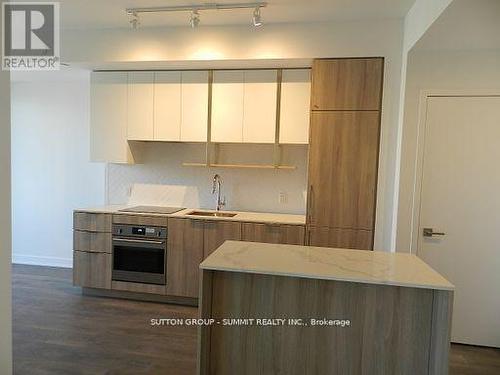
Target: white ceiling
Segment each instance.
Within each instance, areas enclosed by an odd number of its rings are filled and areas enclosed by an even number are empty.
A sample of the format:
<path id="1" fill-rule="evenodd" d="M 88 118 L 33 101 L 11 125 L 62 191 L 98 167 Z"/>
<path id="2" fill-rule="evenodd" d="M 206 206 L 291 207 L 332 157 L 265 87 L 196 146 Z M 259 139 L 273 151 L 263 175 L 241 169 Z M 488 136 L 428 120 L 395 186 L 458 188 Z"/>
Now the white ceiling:
<path id="1" fill-rule="evenodd" d="M 262 16 L 265 23 L 278 23 L 301 22 L 355 20 L 393 18 L 403 18 L 416 0 L 267 0 L 269 6 L 262 10 Z M 252 2 L 252 0 L 120 0 L 59 0 L 61 4 L 61 24 L 63 28 L 118 28 L 129 27 L 128 20 L 125 9 L 129 7 L 150 7 L 199 4 L 210 2 L 225 3 Z M 252 10 L 216 11 L 201 11 L 201 25 L 251 25 Z M 142 27 L 177 26 L 189 25 L 189 13 L 181 12 L 176 13 L 148 14 L 141 17 Z"/>
<path id="2" fill-rule="evenodd" d="M 424 36 L 419 41 L 414 48 L 416 50 L 460 50 L 483 49 L 500 49 L 500 0 L 454 0 L 451 4 L 428 30 Z"/>

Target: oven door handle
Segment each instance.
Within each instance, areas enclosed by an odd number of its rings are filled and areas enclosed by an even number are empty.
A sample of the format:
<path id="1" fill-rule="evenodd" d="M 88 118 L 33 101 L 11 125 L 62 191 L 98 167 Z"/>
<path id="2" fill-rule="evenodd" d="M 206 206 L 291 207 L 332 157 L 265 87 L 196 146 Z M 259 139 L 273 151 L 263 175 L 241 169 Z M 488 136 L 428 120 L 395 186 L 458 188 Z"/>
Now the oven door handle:
<path id="1" fill-rule="evenodd" d="M 138 244 L 157 245 L 164 245 L 165 241 L 147 240 L 130 239 L 120 238 L 113 238 L 113 243 L 129 243 Z"/>

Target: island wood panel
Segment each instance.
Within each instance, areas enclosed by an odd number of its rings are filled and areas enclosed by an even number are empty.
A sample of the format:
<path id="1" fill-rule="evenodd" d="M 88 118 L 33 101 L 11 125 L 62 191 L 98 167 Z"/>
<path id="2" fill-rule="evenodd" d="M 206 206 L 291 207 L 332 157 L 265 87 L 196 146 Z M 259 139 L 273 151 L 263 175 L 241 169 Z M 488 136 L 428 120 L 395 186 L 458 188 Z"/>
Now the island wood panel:
<path id="1" fill-rule="evenodd" d="M 373 232 L 365 230 L 345 229 L 309 227 L 308 230 L 308 246 L 326 247 L 351 249 L 372 250 L 373 248 Z"/>
<path id="2" fill-rule="evenodd" d="M 241 240 L 241 222 L 219 221 L 205 221 L 204 236 L 204 258 L 207 257 L 227 240 Z"/>
<path id="3" fill-rule="evenodd" d="M 110 289 L 111 287 L 111 273 L 112 269 L 111 262 L 111 254 L 74 251 L 73 256 L 73 282 L 75 286 Z"/>
<path id="4" fill-rule="evenodd" d="M 434 290 L 433 313 L 433 322 L 441 322 L 441 324 L 433 324 L 431 334 L 431 341 L 429 371 L 430 374 L 448 374 L 449 369 L 449 365 L 448 361 L 450 348 L 453 305 L 454 294 L 447 291 Z"/>
<path id="5" fill-rule="evenodd" d="M 370 230 L 374 229 L 379 137 L 379 126 L 380 112 L 312 112 L 309 155 L 309 181 L 307 219 L 309 225 L 337 228 L 349 228 Z"/>
<path id="6" fill-rule="evenodd" d="M 305 227 L 298 225 L 268 224 L 252 223 L 242 223 L 242 240 L 245 241 L 282 244 L 300 245 L 304 245 L 305 233 Z"/>
<path id="7" fill-rule="evenodd" d="M 169 218 L 168 223 L 167 269 L 167 278 L 166 295 L 197 298 L 199 293 L 199 265 L 203 259 L 204 226 L 204 222 L 200 220 Z"/>
<path id="8" fill-rule="evenodd" d="M 319 59 L 314 61 L 312 71 L 312 89 L 311 110 L 350 110 L 380 110 L 382 93 L 383 69 L 384 58 L 363 58 L 361 59 Z"/>
<path id="9" fill-rule="evenodd" d="M 168 220 L 166 216 L 155 216 L 137 215 L 115 214 L 113 217 L 113 224 L 136 225 L 144 225 L 162 227 L 166 227 Z"/>
<path id="10" fill-rule="evenodd" d="M 430 289 L 412 288 L 300 278 L 231 272 L 214 271 L 204 275 L 203 285 L 202 302 L 208 293 L 207 303 L 201 304 L 201 317 L 218 319 L 227 318 L 301 318 L 308 323 L 310 318 L 350 319 L 352 325 L 347 328 L 320 326 L 282 326 L 266 327 L 224 326 L 216 325 L 200 328 L 199 374 L 270 374 L 281 373 L 289 375 L 300 374 L 390 375 L 447 374 L 449 343 L 434 342 L 433 327 L 449 324 L 448 316 L 450 304 L 444 317 L 433 313 L 435 307 L 445 295 L 450 296 L 452 292 L 437 293 Z M 434 368 L 430 366 L 431 357 L 438 362 Z"/>
<path id="11" fill-rule="evenodd" d="M 142 293 L 154 294 L 163 295 L 165 294 L 165 285 L 160 285 L 148 284 L 129 282 L 115 281 L 113 280 L 111 284 L 111 289 L 119 291 Z"/>
<path id="12" fill-rule="evenodd" d="M 73 232 L 73 238 L 74 250 L 77 251 L 93 252 L 112 253 L 112 238 L 111 233 L 91 232 L 75 230 Z"/>
<path id="13" fill-rule="evenodd" d="M 84 231 L 99 232 L 111 232 L 112 224 L 112 214 L 93 213 L 79 212 L 74 212 L 73 217 L 73 229 L 78 230 Z"/>

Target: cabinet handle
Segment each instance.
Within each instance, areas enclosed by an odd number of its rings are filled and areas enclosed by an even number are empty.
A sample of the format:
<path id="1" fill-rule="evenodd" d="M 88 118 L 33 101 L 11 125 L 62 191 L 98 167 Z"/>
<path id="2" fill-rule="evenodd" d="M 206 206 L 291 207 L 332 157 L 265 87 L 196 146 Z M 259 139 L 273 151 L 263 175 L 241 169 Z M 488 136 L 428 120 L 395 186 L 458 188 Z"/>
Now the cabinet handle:
<path id="1" fill-rule="evenodd" d="M 307 209 L 308 215 L 308 221 L 311 225 L 312 221 L 313 213 L 313 185 L 310 185 L 309 188 L 307 200 L 308 200 L 308 205 Z"/>

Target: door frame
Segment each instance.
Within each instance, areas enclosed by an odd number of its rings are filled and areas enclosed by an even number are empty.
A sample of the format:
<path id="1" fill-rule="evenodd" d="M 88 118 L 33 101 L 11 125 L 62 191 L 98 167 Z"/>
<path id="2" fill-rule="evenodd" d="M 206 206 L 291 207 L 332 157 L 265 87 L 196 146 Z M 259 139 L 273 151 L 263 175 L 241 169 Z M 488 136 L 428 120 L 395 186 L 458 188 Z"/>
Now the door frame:
<path id="1" fill-rule="evenodd" d="M 434 97 L 500 97 L 500 89 L 456 89 L 452 90 L 430 89 L 420 90 L 418 106 L 417 132 L 415 162 L 414 165 L 414 182 L 412 194 L 411 224 L 410 241 L 410 251 L 413 255 L 418 253 L 419 237 L 419 232 L 420 214 L 422 201 L 421 197 L 424 166 L 425 137 L 426 131 L 427 117 L 428 99 Z"/>

